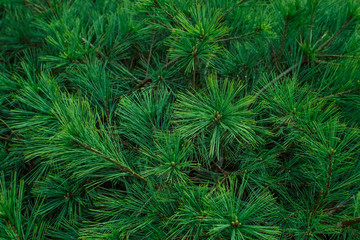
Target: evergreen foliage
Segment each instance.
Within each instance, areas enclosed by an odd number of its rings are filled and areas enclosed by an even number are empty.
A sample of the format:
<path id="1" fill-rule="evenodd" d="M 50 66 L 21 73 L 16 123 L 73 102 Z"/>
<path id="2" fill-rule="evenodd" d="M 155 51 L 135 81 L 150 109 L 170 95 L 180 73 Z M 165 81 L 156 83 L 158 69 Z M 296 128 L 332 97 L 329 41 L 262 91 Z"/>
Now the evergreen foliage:
<path id="1" fill-rule="evenodd" d="M 112 240 L 139 239 L 313 239 L 360 240 L 360 1 L 354 0 L 92 0 L 0 0 L 0 239 L 36 240 L 47 239 L 107 239 Z"/>

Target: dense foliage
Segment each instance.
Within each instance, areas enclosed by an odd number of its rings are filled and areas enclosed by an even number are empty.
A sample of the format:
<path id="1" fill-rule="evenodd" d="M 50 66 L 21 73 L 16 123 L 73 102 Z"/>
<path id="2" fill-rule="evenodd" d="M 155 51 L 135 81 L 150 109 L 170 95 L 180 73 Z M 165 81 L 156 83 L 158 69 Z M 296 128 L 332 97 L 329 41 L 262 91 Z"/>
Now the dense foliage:
<path id="1" fill-rule="evenodd" d="M 360 239 L 360 60 L 360 0 L 58 0 L 0 0 L 0 239 L 36 240 L 47 239 L 151 239 Z"/>

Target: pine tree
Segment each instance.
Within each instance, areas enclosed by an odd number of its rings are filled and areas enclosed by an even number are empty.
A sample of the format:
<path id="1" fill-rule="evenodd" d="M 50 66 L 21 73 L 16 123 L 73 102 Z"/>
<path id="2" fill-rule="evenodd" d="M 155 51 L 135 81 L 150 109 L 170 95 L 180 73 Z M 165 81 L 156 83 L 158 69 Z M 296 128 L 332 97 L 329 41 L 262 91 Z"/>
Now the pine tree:
<path id="1" fill-rule="evenodd" d="M 123 0 L 0 0 L 0 239 L 36 240 L 47 239 L 107 239 L 111 240 L 134 239 L 339 239 L 360 240 L 360 46 L 360 2 L 355 0 Z"/>

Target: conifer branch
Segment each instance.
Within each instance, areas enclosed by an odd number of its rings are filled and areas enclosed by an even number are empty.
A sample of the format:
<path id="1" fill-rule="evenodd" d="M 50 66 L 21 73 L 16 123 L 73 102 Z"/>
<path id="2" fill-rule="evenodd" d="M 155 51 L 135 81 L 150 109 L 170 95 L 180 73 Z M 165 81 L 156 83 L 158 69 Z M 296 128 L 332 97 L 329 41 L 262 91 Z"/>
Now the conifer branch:
<path id="1" fill-rule="evenodd" d="M 216 40 L 211 42 L 211 44 L 216 43 L 222 42 L 235 40 L 247 37 L 252 36 L 262 31 L 262 30 L 263 29 L 259 28 L 254 31 L 254 32 L 242 35 L 229 38 Z"/>
<path id="2" fill-rule="evenodd" d="M 333 158 L 333 154 L 329 154 L 328 159 L 329 163 L 328 168 L 328 173 L 327 178 L 326 189 L 323 197 L 323 201 L 326 198 L 329 192 L 330 188 L 330 184 L 332 176 L 332 172 Z"/>
<path id="3" fill-rule="evenodd" d="M 156 31 L 154 30 L 151 43 L 149 52 L 147 60 L 147 67 L 145 75 L 145 79 L 147 79 L 150 66 L 150 62 L 152 54 L 153 47 L 155 39 L 156 33 Z"/>
<path id="4" fill-rule="evenodd" d="M 214 164 L 220 171 L 224 176 L 225 177 L 229 176 L 230 174 L 230 173 L 221 168 L 215 161 Z"/>
<path id="5" fill-rule="evenodd" d="M 4 120 L 0 118 L 0 120 L 6 127 L 7 128 L 11 131 L 10 132 L 14 134 L 19 140 L 24 138 L 18 135 L 17 134 Z"/>
<path id="6" fill-rule="evenodd" d="M 13 140 L 6 137 L 0 136 L 0 139 L 2 139 L 9 142 L 15 142 Z"/>
<path id="7" fill-rule="evenodd" d="M 52 10 L 53 9 L 52 6 L 48 1 L 49 0 L 45 0 L 46 5 Z"/>
<path id="8" fill-rule="evenodd" d="M 0 120 L 12 133 L 13 131 L 13 130 L 4 120 L 0 118 Z"/>
<path id="9" fill-rule="evenodd" d="M 300 62 L 292 66 L 286 70 L 276 77 L 262 88 L 254 95 L 254 99 L 258 98 L 265 90 L 277 81 L 282 78 L 286 76 L 290 73 L 294 71 L 297 68 L 303 64 L 303 62 Z M 250 109 L 252 107 L 253 103 L 252 103 L 248 105 L 247 109 Z"/>
<path id="10" fill-rule="evenodd" d="M 128 167 L 127 167 L 119 162 L 120 161 L 111 158 L 107 156 L 95 149 L 89 146 L 85 143 L 78 141 L 73 143 L 98 155 L 105 159 L 106 160 L 118 166 L 118 167 L 121 171 L 129 173 L 129 174 L 134 176 L 140 180 L 146 183 L 148 182 L 147 179 L 146 179 Z"/>
<path id="11" fill-rule="evenodd" d="M 323 189 L 321 189 L 318 195 L 315 203 L 312 209 L 311 214 L 313 215 L 316 210 L 317 210 L 319 206 L 320 200 L 323 194 Z"/>
<path id="12" fill-rule="evenodd" d="M 169 17 L 174 21 L 180 25 L 182 24 L 171 14 L 165 9 L 161 6 L 157 0 L 153 0 L 154 5 L 161 10 Z"/>
<path id="13" fill-rule="evenodd" d="M 317 57 L 330 58 L 347 58 L 356 59 L 360 59 L 360 57 L 354 56 L 343 55 L 329 54 L 320 54 L 318 55 L 317 56 Z"/>
<path id="14" fill-rule="evenodd" d="M 330 214 L 334 214 L 337 210 L 353 206 L 350 204 L 342 204 L 340 205 L 335 207 L 329 208 L 327 208 L 322 211 L 327 212 Z"/>
<path id="15" fill-rule="evenodd" d="M 195 56 L 194 59 L 194 64 L 193 75 L 192 88 L 195 89 L 196 89 L 196 65 L 197 61 L 195 60 L 197 60 Z"/>
<path id="16" fill-rule="evenodd" d="M 282 38 L 280 49 L 279 57 L 278 59 L 280 65 L 281 62 L 283 53 L 285 42 L 285 38 L 288 30 L 289 22 L 290 20 L 288 16 L 287 16 L 285 21 L 285 25 L 283 33 Z"/>
<path id="17" fill-rule="evenodd" d="M 318 49 L 319 51 L 323 50 L 334 42 L 337 38 L 342 32 L 348 24 L 352 21 L 353 17 L 352 15 L 351 17 L 347 19 L 347 21 L 343 24 L 335 35 L 331 38 L 322 44 Z"/>
<path id="18" fill-rule="evenodd" d="M 359 56 L 358 45 L 354 42 L 359 34 L 358 4 L 339 4 L 334 0 L 310 1 L 263 1 L 257 5 L 245 0 L 204 1 L 158 0 L 122 1 L 26 0 L 6 0 L 2 7 L 6 14 L 3 20 L 6 27 L 1 29 L 0 66 L 0 118 L 0 170 L 4 171 L 0 180 L 0 208 L 5 214 L 0 222 L 0 235 L 4 238 L 45 240 L 60 237 L 68 239 L 128 237 L 143 239 L 198 239 L 202 238 L 225 239 L 277 239 L 346 238 L 352 234 L 359 235 L 360 216 L 356 213 L 359 197 L 356 193 L 358 186 L 357 158 L 359 153 L 359 115 L 356 111 L 360 90 L 357 85 Z"/>
<path id="19" fill-rule="evenodd" d="M 324 98 L 328 98 L 341 96 L 349 94 L 357 93 L 360 92 L 360 89 L 356 89 L 352 90 L 348 90 L 343 92 L 341 92 L 334 94 L 322 97 Z"/>
<path id="20" fill-rule="evenodd" d="M 228 178 L 228 176 L 223 176 L 223 178 L 218 184 L 214 186 L 212 190 L 210 191 L 209 195 L 211 195 L 216 191 L 217 187 L 222 185 Z"/>
<path id="21" fill-rule="evenodd" d="M 9 220 L 10 219 L 6 219 L 6 221 L 8 225 L 9 227 L 10 225 L 10 227 L 14 234 L 15 234 L 16 240 L 20 240 L 20 238 L 18 232 L 19 231 L 16 231 L 15 227 L 13 225 Z"/>
<path id="22" fill-rule="evenodd" d="M 360 223 L 360 217 L 356 217 L 356 218 L 349 220 L 345 220 L 339 223 L 339 225 L 343 228 L 349 227 L 355 224 Z"/>
<path id="23" fill-rule="evenodd" d="M 240 1 L 236 3 L 224 13 L 222 14 L 218 20 L 219 22 L 225 18 L 229 13 L 241 5 L 247 1 L 245 0 L 241 0 L 243 1 Z"/>
<path id="24" fill-rule="evenodd" d="M 297 68 L 303 63 L 301 62 L 300 62 L 296 64 L 287 69 L 271 81 L 261 89 L 258 91 L 254 97 L 255 98 L 256 98 L 260 95 L 270 86 L 278 80 L 286 76 Z"/>

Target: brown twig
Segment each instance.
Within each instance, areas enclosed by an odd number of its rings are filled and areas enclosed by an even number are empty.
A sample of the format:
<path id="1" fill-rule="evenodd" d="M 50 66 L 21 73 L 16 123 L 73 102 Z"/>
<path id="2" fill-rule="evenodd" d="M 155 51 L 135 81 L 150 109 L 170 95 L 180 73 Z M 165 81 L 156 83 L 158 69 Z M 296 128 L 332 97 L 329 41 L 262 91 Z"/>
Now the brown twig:
<path id="1" fill-rule="evenodd" d="M 228 177 L 229 176 L 224 176 L 222 180 L 216 185 L 215 186 L 211 191 L 209 194 L 210 195 L 212 195 L 215 191 L 217 187 L 217 186 L 221 186 L 226 180 Z"/>
<path id="2" fill-rule="evenodd" d="M 340 205 L 335 207 L 329 208 L 322 210 L 325 212 L 329 212 L 327 213 L 332 214 L 338 210 L 344 208 L 349 207 L 354 205 L 346 204 L 348 205 Z"/>
<path id="3" fill-rule="evenodd" d="M 313 207 L 311 212 L 313 213 L 314 212 L 318 209 L 319 203 L 323 192 L 322 188 L 321 191 L 319 193 L 315 203 Z"/>
<path id="4" fill-rule="evenodd" d="M 330 184 L 332 176 L 332 170 L 333 158 L 333 154 L 329 154 L 328 159 L 329 160 L 328 171 L 327 181 L 326 188 L 323 198 L 323 200 L 326 198 L 329 192 L 330 188 Z"/>
<path id="5" fill-rule="evenodd" d="M 9 142 L 15 142 L 13 140 L 2 136 L 0 136 L 0 139 L 2 139 Z"/>
<path id="6" fill-rule="evenodd" d="M 145 79 L 147 78 L 150 66 L 150 62 L 152 54 L 153 47 L 155 39 L 156 33 L 156 31 L 154 30 L 152 38 L 152 40 L 148 56 L 147 61 L 147 67 L 145 75 Z"/>
<path id="7" fill-rule="evenodd" d="M 12 133 L 20 140 L 21 139 L 23 139 L 23 137 L 21 137 L 15 133 L 15 132 L 4 120 L 0 118 L 0 122 L 2 122 L 10 131 Z"/>
<path id="8" fill-rule="evenodd" d="M 195 89 L 196 87 L 196 64 L 197 60 L 196 62 L 197 59 L 195 55 L 194 60 L 194 64 L 193 77 L 192 88 Z"/>
<path id="9" fill-rule="evenodd" d="M 342 55 L 338 55 L 332 54 L 334 55 L 328 54 L 319 54 L 321 55 L 317 55 L 317 57 L 332 58 L 347 58 L 356 59 L 360 59 L 360 57 L 354 56 Z"/>
<path id="10" fill-rule="evenodd" d="M 9 219 L 6 219 L 6 221 L 12 230 L 15 235 L 16 239 L 16 240 L 20 240 L 20 238 L 18 234 L 18 233 L 14 227 L 14 226 L 10 221 Z"/>
<path id="11" fill-rule="evenodd" d="M 349 220 L 345 220 L 339 223 L 342 228 L 348 227 L 358 223 L 360 222 L 360 217 L 356 217 L 356 218 Z"/>
<path id="12" fill-rule="evenodd" d="M 360 89 L 356 89 L 352 90 L 349 90 L 342 92 L 326 96 L 323 98 L 327 98 L 340 96 L 348 94 L 360 92 Z"/>
<path id="13" fill-rule="evenodd" d="M 46 5 L 52 10 L 53 9 L 52 6 L 48 1 L 49 0 L 45 0 Z"/>
<path id="14" fill-rule="evenodd" d="M 285 43 L 285 39 L 287 32 L 289 24 L 289 17 L 286 17 L 284 30 L 283 32 L 281 45 L 280 50 L 278 61 L 280 65 L 282 57 Z"/>
<path id="15" fill-rule="evenodd" d="M 214 163 L 215 165 L 220 171 L 223 175 L 225 177 L 229 176 L 230 174 L 231 173 L 223 169 L 215 162 Z"/>

